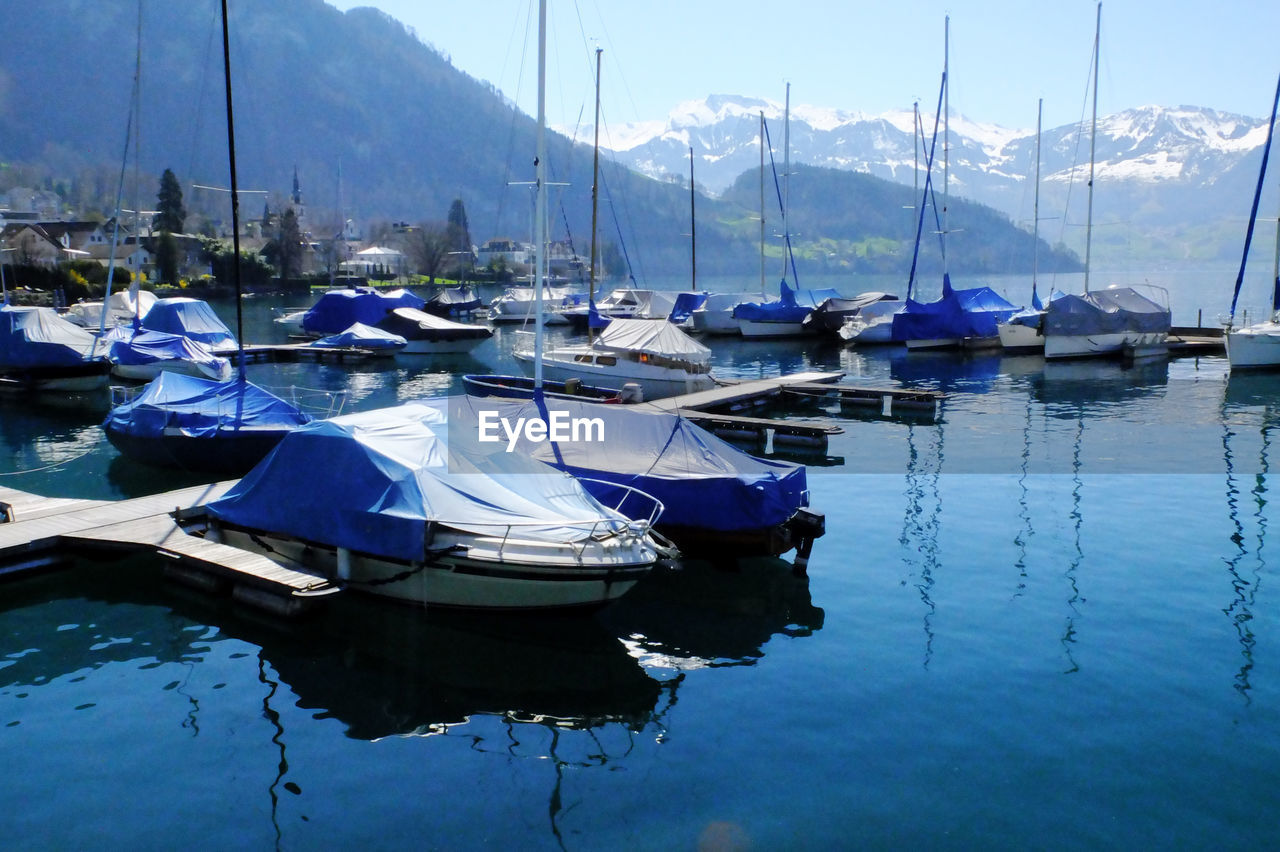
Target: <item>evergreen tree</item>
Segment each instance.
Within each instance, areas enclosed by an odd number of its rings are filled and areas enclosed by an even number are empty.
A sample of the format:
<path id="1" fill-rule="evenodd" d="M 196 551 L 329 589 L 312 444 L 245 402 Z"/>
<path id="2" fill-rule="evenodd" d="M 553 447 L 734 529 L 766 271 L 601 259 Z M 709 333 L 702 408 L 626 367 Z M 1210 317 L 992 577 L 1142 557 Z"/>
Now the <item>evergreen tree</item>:
<path id="1" fill-rule="evenodd" d="M 471 253 L 472 244 L 466 211 L 461 198 L 453 200 L 448 213 L 445 236 L 449 258 L 449 266 L 455 270 L 454 277 L 459 279 L 465 277 L 465 273 L 472 269 L 473 257 Z"/>
<path id="2" fill-rule="evenodd" d="M 159 231 L 173 234 L 182 233 L 187 213 L 184 207 L 180 184 L 171 169 L 166 169 L 162 175 L 158 195 L 158 211 L 153 219 L 153 226 Z"/>
<path id="3" fill-rule="evenodd" d="M 303 251 L 303 240 L 295 211 L 291 206 L 280 218 L 280 226 L 278 235 L 276 264 L 282 282 L 286 282 L 300 271 Z"/>
<path id="4" fill-rule="evenodd" d="M 179 279 L 179 264 L 178 260 L 179 250 L 177 243 L 172 233 L 167 230 L 162 230 L 156 242 L 155 259 L 158 276 L 161 281 L 172 285 L 177 283 Z"/>

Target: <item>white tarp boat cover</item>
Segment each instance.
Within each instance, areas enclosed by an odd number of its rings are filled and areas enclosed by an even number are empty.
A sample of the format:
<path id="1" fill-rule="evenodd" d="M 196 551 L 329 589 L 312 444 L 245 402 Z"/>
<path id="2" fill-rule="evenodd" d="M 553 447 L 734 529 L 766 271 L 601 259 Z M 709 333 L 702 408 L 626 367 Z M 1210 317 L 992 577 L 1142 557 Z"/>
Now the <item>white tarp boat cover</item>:
<path id="1" fill-rule="evenodd" d="M 421 560 L 430 549 L 433 524 L 478 535 L 511 536 L 558 542 L 574 542 L 626 526 L 628 519 L 598 503 L 576 480 L 522 454 L 505 452 L 505 443 L 479 443 L 473 428 L 449 429 L 448 399 L 435 399 L 316 421 L 292 432 L 225 496 L 209 505 L 211 514 L 229 523 L 395 559 Z"/>
<path id="2" fill-rule="evenodd" d="M 645 353 L 701 365 L 710 365 L 711 350 L 694 339 L 666 319 L 613 319 L 594 342 L 594 347 L 609 350 Z"/>

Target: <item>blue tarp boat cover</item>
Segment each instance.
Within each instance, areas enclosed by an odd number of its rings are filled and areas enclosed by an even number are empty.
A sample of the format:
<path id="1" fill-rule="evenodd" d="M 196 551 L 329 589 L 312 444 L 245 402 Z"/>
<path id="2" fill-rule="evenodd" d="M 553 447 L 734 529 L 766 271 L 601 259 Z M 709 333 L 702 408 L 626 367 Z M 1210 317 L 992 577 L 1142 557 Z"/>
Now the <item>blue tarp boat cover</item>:
<path id="1" fill-rule="evenodd" d="M 207 346 L 191 338 L 165 332 L 137 330 L 124 326 L 119 326 L 107 335 L 108 357 L 113 363 L 125 365 L 144 365 L 162 361 L 181 360 L 209 369 L 216 374 L 222 374 L 227 368 L 228 360 L 213 354 Z"/>
<path id="2" fill-rule="evenodd" d="M 1129 287 L 1112 287 L 1102 290 L 1091 291 L 1081 295 L 1063 295 L 1052 299 L 1046 307 L 1044 329 L 1046 334 L 1061 335 L 1081 335 L 1132 332 L 1150 333 L 1170 331 L 1171 317 L 1169 309 L 1151 300 Z"/>
<path id="3" fill-rule="evenodd" d="M 206 301 L 185 297 L 157 299 L 142 320 L 142 328 L 151 331 L 157 331 L 189 337 L 215 349 L 236 347 L 235 336 L 216 314 Z"/>
<path id="4" fill-rule="evenodd" d="M 112 409 L 104 423 L 104 428 L 136 437 L 162 437 L 168 430 L 177 429 L 190 437 L 210 437 L 236 431 L 293 429 L 310 421 L 311 417 L 290 403 L 251 383 L 239 380 L 221 382 L 165 371 L 145 386 L 135 399 Z"/>
<path id="5" fill-rule="evenodd" d="M 52 308 L 3 305 L 0 309 L 0 368 L 19 368 L 72 366 L 83 363 L 94 351 L 95 338 L 89 331 L 61 317 Z M 97 345 L 97 354 L 105 356 L 105 346 Z"/>
<path id="6" fill-rule="evenodd" d="M 733 318 L 759 322 L 800 323 L 813 310 L 829 298 L 840 298 L 840 294 L 832 288 L 812 289 L 807 290 L 791 288 L 784 279 L 780 283 L 780 298 L 776 301 L 750 302 L 741 302 L 733 308 Z"/>
<path id="7" fill-rule="evenodd" d="M 308 334 L 320 336 L 336 334 L 345 330 L 357 322 L 373 326 L 383 319 L 394 309 L 404 307 L 419 309 L 424 307 L 426 301 L 405 289 L 383 292 L 370 288 L 353 288 L 328 291 L 305 313 L 302 322 L 303 331 Z"/>
<path id="8" fill-rule="evenodd" d="M 400 350 L 408 344 L 404 337 L 361 323 L 355 323 L 342 332 L 313 341 L 308 345 L 323 348 L 337 348 L 354 347 L 377 350 Z"/>
<path id="9" fill-rule="evenodd" d="M 707 301 L 709 294 L 705 292 L 688 291 L 679 293 L 668 317 L 670 322 L 679 324 L 684 322 L 690 318 L 693 311 L 700 307 Z"/>
<path id="10" fill-rule="evenodd" d="M 564 399 L 519 399 L 462 397 L 452 400 L 451 413 L 456 426 L 471 422 L 478 431 L 482 412 L 490 423 L 518 423 L 520 418 L 585 424 L 576 437 L 569 427 L 567 440 L 532 441 L 521 437 L 514 451 L 575 475 L 604 482 L 583 483 L 604 504 L 647 516 L 649 507 L 633 500 L 620 503 L 625 485 L 657 498 L 666 507 L 660 522 L 723 532 L 762 530 L 781 524 L 808 503 L 806 472 L 802 465 L 756 458 L 682 417 L 672 413 Z M 590 424 L 596 418 L 601 424 L 598 435 Z M 503 447 L 509 437 L 499 428 Z"/>
<path id="11" fill-rule="evenodd" d="M 222 498 L 209 504 L 211 514 L 230 523 L 396 559 L 421 560 L 430 549 L 432 524 L 481 535 L 515 535 L 559 542 L 584 540 L 598 521 L 597 532 L 618 528 L 628 520 L 601 505 L 573 478 L 517 453 L 506 453 L 504 444 L 480 444 L 471 428 L 449 428 L 448 400 L 434 399 L 316 421 L 289 434 L 269 455 Z"/>
<path id="12" fill-rule="evenodd" d="M 986 286 L 960 290 L 951 288 L 948 278 L 944 277 L 943 295 L 936 301 L 924 303 L 907 298 L 902 311 L 893 316 L 892 340 L 896 341 L 923 340 L 936 340 L 993 337 L 998 335 L 997 325 L 1017 311 L 1017 307 Z"/>

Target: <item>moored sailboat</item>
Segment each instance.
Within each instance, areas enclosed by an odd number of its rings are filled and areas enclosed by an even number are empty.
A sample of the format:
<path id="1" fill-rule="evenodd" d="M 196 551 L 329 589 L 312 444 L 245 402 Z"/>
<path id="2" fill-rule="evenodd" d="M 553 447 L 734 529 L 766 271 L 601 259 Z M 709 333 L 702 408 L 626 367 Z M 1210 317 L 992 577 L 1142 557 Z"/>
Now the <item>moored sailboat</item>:
<path id="1" fill-rule="evenodd" d="M 1265 143 L 1239 270 L 1235 283 L 1226 332 L 1226 350 L 1231 369 L 1248 368 L 1280 367 L 1280 219 L 1278 219 L 1273 269 L 1272 305 L 1270 317 L 1265 321 L 1234 328 L 1234 321 L 1267 168 L 1280 98 L 1280 80 L 1278 80 Z"/>

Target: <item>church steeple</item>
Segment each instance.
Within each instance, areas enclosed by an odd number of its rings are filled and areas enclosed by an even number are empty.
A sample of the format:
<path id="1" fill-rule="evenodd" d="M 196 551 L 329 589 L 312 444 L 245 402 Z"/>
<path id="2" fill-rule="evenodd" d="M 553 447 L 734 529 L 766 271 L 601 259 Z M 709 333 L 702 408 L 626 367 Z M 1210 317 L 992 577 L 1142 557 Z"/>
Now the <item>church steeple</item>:
<path id="1" fill-rule="evenodd" d="M 295 206 L 301 206 L 302 202 L 298 174 L 296 165 L 294 166 L 293 180 L 292 201 Z"/>

